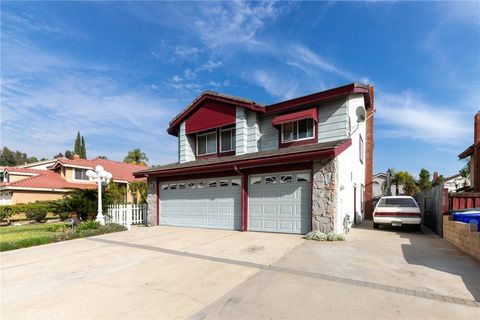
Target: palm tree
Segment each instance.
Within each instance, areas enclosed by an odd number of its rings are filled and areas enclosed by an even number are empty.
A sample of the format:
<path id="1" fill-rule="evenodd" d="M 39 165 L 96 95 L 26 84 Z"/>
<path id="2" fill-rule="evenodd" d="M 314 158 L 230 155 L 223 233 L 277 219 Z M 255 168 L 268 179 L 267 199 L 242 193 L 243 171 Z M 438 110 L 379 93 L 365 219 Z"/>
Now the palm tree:
<path id="1" fill-rule="evenodd" d="M 135 149 L 130 151 L 129 151 L 127 155 L 124 159 L 124 162 L 132 164 L 142 165 L 146 166 L 147 164 L 145 163 L 149 160 L 148 159 L 145 153 L 143 152 L 138 148 Z"/>

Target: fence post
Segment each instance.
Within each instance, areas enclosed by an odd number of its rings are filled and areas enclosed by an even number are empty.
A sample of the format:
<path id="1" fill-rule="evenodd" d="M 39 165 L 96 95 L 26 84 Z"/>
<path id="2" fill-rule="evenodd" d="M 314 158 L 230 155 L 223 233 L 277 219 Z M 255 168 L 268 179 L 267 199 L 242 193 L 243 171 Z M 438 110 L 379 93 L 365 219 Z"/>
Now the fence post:
<path id="1" fill-rule="evenodd" d="M 131 229 L 132 221 L 132 215 L 133 213 L 132 206 L 131 204 L 127 204 L 126 209 L 127 207 L 126 213 L 127 217 L 127 229 L 129 230 Z"/>

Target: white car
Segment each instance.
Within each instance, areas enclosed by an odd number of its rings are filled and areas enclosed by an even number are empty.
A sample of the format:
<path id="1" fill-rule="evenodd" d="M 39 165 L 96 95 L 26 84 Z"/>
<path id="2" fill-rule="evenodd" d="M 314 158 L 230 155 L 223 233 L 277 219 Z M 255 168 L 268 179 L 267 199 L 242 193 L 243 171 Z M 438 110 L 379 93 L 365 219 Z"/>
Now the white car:
<path id="1" fill-rule="evenodd" d="M 373 213 L 373 225 L 375 229 L 378 229 L 381 224 L 385 225 L 396 226 L 410 225 L 414 226 L 417 231 L 421 231 L 421 212 L 415 200 L 409 196 L 387 196 L 381 198 L 378 202 Z"/>

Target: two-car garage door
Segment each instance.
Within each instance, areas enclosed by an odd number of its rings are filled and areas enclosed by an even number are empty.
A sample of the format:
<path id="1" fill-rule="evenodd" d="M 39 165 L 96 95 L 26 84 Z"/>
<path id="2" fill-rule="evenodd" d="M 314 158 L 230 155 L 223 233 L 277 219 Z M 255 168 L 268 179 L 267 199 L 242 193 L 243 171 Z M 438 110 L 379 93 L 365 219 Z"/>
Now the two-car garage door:
<path id="1" fill-rule="evenodd" d="M 160 184 L 160 225 L 196 227 L 241 230 L 241 177 L 236 177 L 225 178 L 179 181 Z M 311 192 L 310 171 L 303 172 L 291 172 L 249 176 L 248 196 L 248 230 L 257 231 L 295 233 L 308 233 L 311 229 Z"/>

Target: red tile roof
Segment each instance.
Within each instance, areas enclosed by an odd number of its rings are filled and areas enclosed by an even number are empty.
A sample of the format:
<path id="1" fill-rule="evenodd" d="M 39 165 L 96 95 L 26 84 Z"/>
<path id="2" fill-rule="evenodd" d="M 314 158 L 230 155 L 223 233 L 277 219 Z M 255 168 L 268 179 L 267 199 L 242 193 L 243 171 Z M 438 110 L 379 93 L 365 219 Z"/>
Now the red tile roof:
<path id="1" fill-rule="evenodd" d="M 102 165 L 106 171 L 111 172 L 113 180 L 124 180 L 130 182 L 141 180 L 142 179 L 136 179 L 133 175 L 134 172 L 147 169 L 148 167 L 140 165 L 131 164 L 98 158 L 89 160 L 87 159 L 75 159 L 59 158 L 56 164 L 51 168 L 54 168 L 60 165 L 71 166 L 78 166 L 87 167 L 93 169 L 98 165 Z"/>
<path id="2" fill-rule="evenodd" d="M 68 182 L 60 176 L 62 175 L 54 171 L 48 170 L 35 170 L 41 172 L 37 175 L 33 176 L 20 180 L 12 182 L 0 183 L 0 187 L 8 187 L 31 188 L 54 189 L 70 189 L 79 188 L 81 189 L 96 188 L 96 184 L 92 183 L 76 183 Z"/>
<path id="3" fill-rule="evenodd" d="M 10 173 L 14 172 L 25 173 L 39 174 L 44 172 L 45 170 L 36 169 L 32 169 L 19 167 L 11 167 L 5 166 L 7 167 L 0 167 L 1 169 L 1 171 L 6 171 Z"/>

